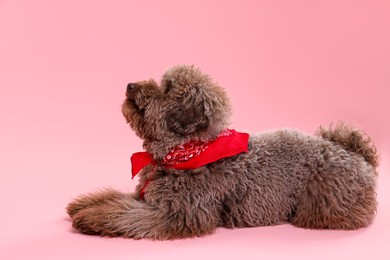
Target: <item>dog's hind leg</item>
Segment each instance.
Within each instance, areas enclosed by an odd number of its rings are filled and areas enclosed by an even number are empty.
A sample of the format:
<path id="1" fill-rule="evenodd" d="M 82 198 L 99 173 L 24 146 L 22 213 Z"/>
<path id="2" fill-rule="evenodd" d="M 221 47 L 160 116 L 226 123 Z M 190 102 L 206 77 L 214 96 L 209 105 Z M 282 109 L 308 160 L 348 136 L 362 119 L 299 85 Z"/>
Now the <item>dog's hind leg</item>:
<path id="1" fill-rule="evenodd" d="M 323 172 L 313 173 L 310 177 L 307 186 L 302 195 L 295 212 L 295 216 L 291 219 L 291 223 L 295 226 L 314 229 L 341 229 L 352 230 L 368 226 L 373 220 L 376 210 L 377 205 L 375 188 L 376 184 L 376 174 L 374 168 L 359 158 L 353 164 L 350 168 L 344 167 L 336 167 Z"/>

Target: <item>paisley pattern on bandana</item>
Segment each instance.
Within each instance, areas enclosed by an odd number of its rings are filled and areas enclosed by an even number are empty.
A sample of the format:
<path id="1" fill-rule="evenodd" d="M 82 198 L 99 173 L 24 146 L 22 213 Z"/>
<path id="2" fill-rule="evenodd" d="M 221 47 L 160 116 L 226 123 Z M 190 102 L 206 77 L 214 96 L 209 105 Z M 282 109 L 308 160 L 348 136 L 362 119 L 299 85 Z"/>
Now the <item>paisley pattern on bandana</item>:
<path id="1" fill-rule="evenodd" d="M 215 139 L 214 140 L 204 141 L 190 141 L 182 145 L 176 147 L 171 150 L 162 160 L 162 165 L 167 166 L 173 166 L 182 163 L 191 159 L 197 156 L 203 152 L 207 149 L 209 144 L 213 142 Z M 233 133 L 228 129 L 227 129 L 223 131 L 217 136 L 217 138 L 231 136 Z"/>

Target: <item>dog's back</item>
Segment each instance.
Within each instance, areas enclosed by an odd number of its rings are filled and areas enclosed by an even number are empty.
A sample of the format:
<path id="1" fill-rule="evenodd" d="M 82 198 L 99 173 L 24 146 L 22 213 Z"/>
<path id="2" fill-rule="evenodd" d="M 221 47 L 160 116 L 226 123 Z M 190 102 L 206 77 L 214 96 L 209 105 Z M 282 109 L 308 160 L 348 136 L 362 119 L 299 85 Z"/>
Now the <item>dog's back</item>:
<path id="1" fill-rule="evenodd" d="M 223 178 L 228 178 L 227 183 L 235 182 L 231 191 L 224 199 L 221 220 L 224 226 L 233 227 L 268 225 L 290 222 L 297 226 L 308 228 L 346 229 L 356 229 L 370 224 L 376 211 L 376 177 L 375 166 L 378 158 L 371 154 L 360 154 L 359 151 L 374 151 L 374 148 L 352 150 L 321 136 L 308 136 L 294 130 L 281 130 L 273 132 L 250 136 L 249 152 L 217 163 L 210 168 L 229 173 Z"/>

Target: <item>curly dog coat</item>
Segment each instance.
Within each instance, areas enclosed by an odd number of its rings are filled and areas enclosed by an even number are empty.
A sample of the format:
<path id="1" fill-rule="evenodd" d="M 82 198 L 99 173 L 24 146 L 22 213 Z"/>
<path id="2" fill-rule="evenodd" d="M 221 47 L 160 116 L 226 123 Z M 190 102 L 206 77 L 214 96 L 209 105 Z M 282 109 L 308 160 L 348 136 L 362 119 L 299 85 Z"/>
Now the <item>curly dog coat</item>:
<path id="1" fill-rule="evenodd" d="M 217 160 L 194 169 L 178 169 L 163 166 L 161 162 L 172 148 L 194 141 L 206 143 L 214 140 L 227 128 L 231 111 L 230 102 L 224 90 L 194 66 L 176 66 L 166 72 L 162 78 L 160 86 L 153 80 L 128 84 L 122 111 L 125 118 L 137 135 L 144 140 L 143 145 L 153 162 L 143 168 L 139 174 L 139 183 L 134 194 L 127 194 L 111 189 L 80 196 L 68 205 L 67 211 L 73 222 L 73 227 L 83 233 L 114 237 L 120 236 L 138 239 L 146 238 L 163 240 L 199 236 L 213 233 L 217 227 L 238 228 L 290 223 L 298 227 L 314 229 L 340 229 L 351 230 L 365 227 L 371 223 L 376 211 L 376 186 L 378 158 L 370 138 L 361 132 L 341 124 L 332 129 L 320 128 L 315 136 L 308 136 L 294 130 L 281 130 L 249 136 L 247 151 Z"/>

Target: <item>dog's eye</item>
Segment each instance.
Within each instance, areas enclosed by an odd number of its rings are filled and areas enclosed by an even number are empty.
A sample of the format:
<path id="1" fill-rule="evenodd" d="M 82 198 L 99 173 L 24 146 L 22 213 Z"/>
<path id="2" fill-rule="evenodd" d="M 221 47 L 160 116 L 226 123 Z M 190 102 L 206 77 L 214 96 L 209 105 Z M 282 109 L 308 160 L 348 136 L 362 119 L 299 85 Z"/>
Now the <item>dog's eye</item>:
<path id="1" fill-rule="evenodd" d="M 145 114 L 145 108 L 141 108 L 140 110 L 139 108 L 139 111 L 143 117 Z"/>

